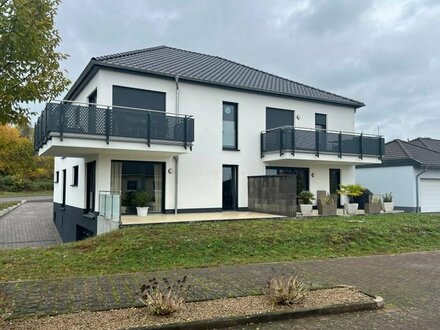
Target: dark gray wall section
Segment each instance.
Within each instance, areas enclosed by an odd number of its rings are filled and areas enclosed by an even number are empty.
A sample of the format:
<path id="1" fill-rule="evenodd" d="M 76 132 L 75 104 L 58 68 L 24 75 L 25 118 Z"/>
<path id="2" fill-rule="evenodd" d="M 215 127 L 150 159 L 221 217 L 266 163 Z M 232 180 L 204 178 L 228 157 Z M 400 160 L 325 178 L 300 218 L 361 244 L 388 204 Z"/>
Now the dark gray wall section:
<path id="1" fill-rule="evenodd" d="M 292 217 L 296 217 L 296 198 L 297 194 L 296 187 L 296 175 L 277 175 L 273 176 L 254 176 L 248 177 L 248 210 L 250 211 L 282 215 Z"/>
<path id="2" fill-rule="evenodd" d="M 165 111 L 166 107 L 166 94 L 162 92 L 131 88 L 119 86 L 113 86 L 113 106 L 121 106 L 154 110 L 161 111 Z"/>
<path id="3" fill-rule="evenodd" d="M 77 240 L 77 225 L 81 226 L 85 228 L 93 233 L 95 236 L 97 232 L 97 222 L 96 218 L 92 218 L 85 216 L 85 210 L 67 205 L 63 206 L 58 203 L 53 203 L 54 216 L 54 223 L 61 237 L 63 242 L 71 242 Z"/>

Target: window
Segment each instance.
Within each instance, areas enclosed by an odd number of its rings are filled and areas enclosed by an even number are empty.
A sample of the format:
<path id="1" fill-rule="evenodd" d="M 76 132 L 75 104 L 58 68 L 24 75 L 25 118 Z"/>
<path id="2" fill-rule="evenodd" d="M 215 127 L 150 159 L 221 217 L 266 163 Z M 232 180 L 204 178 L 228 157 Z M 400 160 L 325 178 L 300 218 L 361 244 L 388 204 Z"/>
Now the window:
<path id="1" fill-rule="evenodd" d="M 96 104 L 97 102 L 97 90 L 95 89 L 88 97 L 88 103 Z"/>
<path id="2" fill-rule="evenodd" d="M 316 113 L 315 116 L 315 128 L 318 129 L 326 130 L 327 128 L 327 116 L 326 114 L 322 114 Z"/>
<path id="3" fill-rule="evenodd" d="M 296 174 L 297 184 L 297 193 L 301 193 L 300 192 L 305 190 L 309 190 L 309 169 L 307 168 L 291 167 L 266 167 L 266 175 L 275 175 L 292 174 Z"/>
<path id="4" fill-rule="evenodd" d="M 271 129 L 279 127 L 288 126 L 293 126 L 294 124 L 294 112 L 295 111 L 272 108 L 267 107 L 269 108 L 266 108 L 266 129 Z"/>
<path id="5" fill-rule="evenodd" d="M 67 176 L 66 174 L 67 172 L 65 168 L 62 172 L 63 176 L 63 180 L 62 193 L 62 206 L 64 207 L 66 204 L 66 182 Z"/>
<path id="6" fill-rule="evenodd" d="M 72 186 L 78 186 L 79 170 L 79 166 L 77 165 L 75 166 L 73 166 L 73 173 L 72 182 Z"/>
<path id="7" fill-rule="evenodd" d="M 55 174 L 55 178 L 54 183 L 59 183 L 59 171 L 56 171 Z"/>
<path id="8" fill-rule="evenodd" d="M 237 141 L 237 104 L 235 103 L 224 102 L 223 105 L 223 149 L 230 150 L 238 150 Z"/>

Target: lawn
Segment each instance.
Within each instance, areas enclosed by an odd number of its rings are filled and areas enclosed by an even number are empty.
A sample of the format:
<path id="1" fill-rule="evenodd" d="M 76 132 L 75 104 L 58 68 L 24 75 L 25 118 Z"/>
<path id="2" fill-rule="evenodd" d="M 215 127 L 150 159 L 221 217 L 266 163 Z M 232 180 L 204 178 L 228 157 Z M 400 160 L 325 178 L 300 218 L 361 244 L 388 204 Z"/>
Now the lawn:
<path id="1" fill-rule="evenodd" d="M 52 196 L 53 192 L 53 191 L 48 190 L 45 190 L 41 191 L 31 191 L 11 192 L 3 192 L 5 191 L 0 192 L 0 198 L 13 197 L 20 197 L 39 196 Z"/>
<path id="2" fill-rule="evenodd" d="M 15 205 L 19 203 L 19 201 L 15 201 L 11 202 L 0 202 L 0 211 L 4 209 L 8 208 Z"/>
<path id="3" fill-rule="evenodd" d="M 394 253 L 440 249 L 440 217 L 436 215 L 393 214 L 393 215 L 318 218 L 311 220 L 260 220 L 228 222 L 158 225 L 126 228 L 108 234 L 82 241 L 49 248 L 10 250 L 0 250 L 0 280 L 36 279 L 147 271 L 220 265 L 254 263 L 364 255 Z"/>

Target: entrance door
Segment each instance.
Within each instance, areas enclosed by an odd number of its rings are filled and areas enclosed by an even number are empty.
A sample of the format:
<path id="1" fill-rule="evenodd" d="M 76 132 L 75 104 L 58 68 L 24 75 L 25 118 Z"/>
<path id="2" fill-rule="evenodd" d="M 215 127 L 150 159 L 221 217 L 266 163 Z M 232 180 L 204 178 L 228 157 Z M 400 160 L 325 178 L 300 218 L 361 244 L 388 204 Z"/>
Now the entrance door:
<path id="1" fill-rule="evenodd" d="M 329 170 L 330 190 L 330 194 L 336 194 L 338 195 L 338 199 L 337 203 L 339 207 L 340 205 L 340 195 L 336 191 L 340 189 L 341 177 L 340 169 L 331 169 Z"/>
<path id="2" fill-rule="evenodd" d="M 233 165 L 223 165 L 223 204 L 222 206 L 223 210 L 237 210 L 238 207 L 237 198 L 238 187 L 237 182 L 237 166 Z"/>
<path id="3" fill-rule="evenodd" d="M 91 163 L 87 163 L 86 192 L 86 211 L 92 213 L 94 212 L 95 208 L 95 192 L 96 170 L 96 162 L 89 162 Z"/>

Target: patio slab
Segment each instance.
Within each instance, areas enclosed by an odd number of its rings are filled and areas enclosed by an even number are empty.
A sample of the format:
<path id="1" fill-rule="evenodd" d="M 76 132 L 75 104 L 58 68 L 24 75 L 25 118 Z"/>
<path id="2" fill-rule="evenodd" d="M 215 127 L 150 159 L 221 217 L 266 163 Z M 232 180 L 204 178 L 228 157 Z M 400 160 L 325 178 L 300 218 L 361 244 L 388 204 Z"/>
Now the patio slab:
<path id="1" fill-rule="evenodd" d="M 121 215 L 121 222 L 123 226 L 134 225 L 154 224 L 177 223 L 211 221 L 226 221 L 243 220 L 266 219 L 286 218 L 285 216 L 245 211 L 241 212 L 237 211 L 229 211 L 225 212 L 218 212 L 196 213 L 163 214 L 150 214 L 146 217 L 142 217 L 135 215 Z"/>

